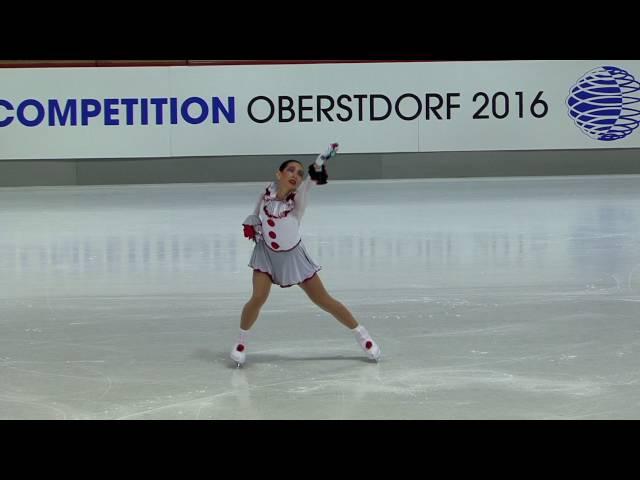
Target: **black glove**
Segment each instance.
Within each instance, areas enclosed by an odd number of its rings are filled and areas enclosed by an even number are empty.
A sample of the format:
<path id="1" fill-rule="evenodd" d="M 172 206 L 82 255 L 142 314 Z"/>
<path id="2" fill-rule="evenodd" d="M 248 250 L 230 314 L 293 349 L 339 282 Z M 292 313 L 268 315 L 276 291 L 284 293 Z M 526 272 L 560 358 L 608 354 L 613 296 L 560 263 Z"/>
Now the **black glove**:
<path id="1" fill-rule="evenodd" d="M 320 172 L 315 170 L 315 164 L 310 164 L 308 170 L 310 178 L 315 181 L 317 185 L 323 185 L 327 183 L 328 177 L 327 171 L 325 165 L 322 165 Z"/>

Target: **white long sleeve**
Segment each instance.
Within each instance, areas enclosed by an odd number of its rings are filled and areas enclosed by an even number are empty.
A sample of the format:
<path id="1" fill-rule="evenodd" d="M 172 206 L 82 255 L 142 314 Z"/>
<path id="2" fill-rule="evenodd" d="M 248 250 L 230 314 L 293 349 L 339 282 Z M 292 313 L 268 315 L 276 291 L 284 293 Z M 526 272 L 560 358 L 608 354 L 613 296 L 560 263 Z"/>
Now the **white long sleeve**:
<path id="1" fill-rule="evenodd" d="M 265 193 L 260 193 L 255 207 L 253 213 L 253 215 L 259 215 L 260 206 L 262 202 L 264 194 Z"/>
<path id="2" fill-rule="evenodd" d="M 308 204 L 310 191 L 315 182 L 308 175 L 297 190 L 295 198 L 295 206 L 292 213 L 300 220 L 301 220 L 304 213 Z"/>
<path id="3" fill-rule="evenodd" d="M 263 198 L 263 194 L 261 193 L 258 198 L 258 200 L 252 213 L 247 217 L 243 223 L 243 225 L 250 225 L 255 226 L 261 224 L 259 217 L 260 208 Z"/>

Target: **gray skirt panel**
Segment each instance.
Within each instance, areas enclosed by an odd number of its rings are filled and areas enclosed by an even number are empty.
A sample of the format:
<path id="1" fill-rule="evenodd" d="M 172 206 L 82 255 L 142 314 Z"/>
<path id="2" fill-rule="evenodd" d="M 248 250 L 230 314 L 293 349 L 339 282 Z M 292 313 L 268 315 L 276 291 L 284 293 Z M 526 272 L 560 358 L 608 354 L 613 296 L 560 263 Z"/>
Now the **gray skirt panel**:
<path id="1" fill-rule="evenodd" d="M 291 250 L 282 252 L 276 252 L 268 248 L 263 240 L 259 240 L 255 246 L 248 266 L 255 270 L 268 274 L 272 282 L 284 288 L 301 283 L 313 277 L 322 268 L 313 261 L 303 245 L 302 241 L 295 247 Z"/>

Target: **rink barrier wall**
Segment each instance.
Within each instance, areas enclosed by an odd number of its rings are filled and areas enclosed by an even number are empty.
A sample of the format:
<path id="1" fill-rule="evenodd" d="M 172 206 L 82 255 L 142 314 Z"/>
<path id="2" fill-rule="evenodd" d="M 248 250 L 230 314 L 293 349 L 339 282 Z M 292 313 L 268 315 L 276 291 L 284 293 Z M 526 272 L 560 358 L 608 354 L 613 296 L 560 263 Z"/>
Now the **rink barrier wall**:
<path id="1" fill-rule="evenodd" d="M 629 174 L 640 174 L 640 149 L 594 150 L 465 152 L 434 152 L 391 154 L 343 154 L 330 161 L 328 168 L 330 180 L 402 179 L 421 178 L 449 178 Z M 306 155 L 162 158 L 154 159 L 53 160 L 39 161 L 34 160 L 0 161 L 0 186 L 39 186 L 184 183 L 268 181 L 273 178 L 278 167 L 285 159 L 294 158 L 310 164 L 316 156 Z"/>

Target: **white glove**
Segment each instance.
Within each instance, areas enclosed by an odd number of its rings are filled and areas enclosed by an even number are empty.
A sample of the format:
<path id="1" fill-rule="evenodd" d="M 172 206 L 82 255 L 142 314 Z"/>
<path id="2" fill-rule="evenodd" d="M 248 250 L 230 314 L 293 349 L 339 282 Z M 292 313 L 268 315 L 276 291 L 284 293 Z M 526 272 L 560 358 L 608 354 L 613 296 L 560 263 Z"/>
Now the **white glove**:
<path id="1" fill-rule="evenodd" d="M 339 144 L 337 143 L 331 143 L 325 151 L 317 157 L 315 161 L 316 169 L 319 171 L 324 163 L 330 158 L 336 155 L 338 150 Z"/>

